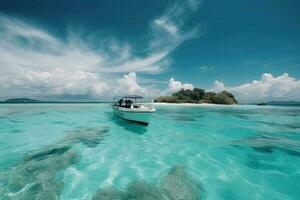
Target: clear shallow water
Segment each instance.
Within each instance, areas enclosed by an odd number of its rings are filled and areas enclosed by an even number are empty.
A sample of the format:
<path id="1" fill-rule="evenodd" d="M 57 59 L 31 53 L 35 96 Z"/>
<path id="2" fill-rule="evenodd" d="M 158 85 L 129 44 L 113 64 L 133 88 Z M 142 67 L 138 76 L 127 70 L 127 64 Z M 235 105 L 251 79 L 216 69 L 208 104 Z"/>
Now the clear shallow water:
<path id="1" fill-rule="evenodd" d="M 300 107 L 220 106 L 187 107 L 183 106 L 158 106 L 149 126 L 145 127 L 124 121 L 112 115 L 110 104 L 32 104 L 2 105 L 0 107 L 0 199 L 89 199 L 237 199 L 300 199 Z"/>

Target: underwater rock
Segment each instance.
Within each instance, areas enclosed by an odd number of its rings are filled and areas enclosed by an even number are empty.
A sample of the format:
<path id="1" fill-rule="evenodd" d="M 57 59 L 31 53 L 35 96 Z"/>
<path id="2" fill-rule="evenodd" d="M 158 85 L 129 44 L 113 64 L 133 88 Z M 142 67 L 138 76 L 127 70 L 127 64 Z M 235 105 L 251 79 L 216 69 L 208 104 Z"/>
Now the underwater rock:
<path id="1" fill-rule="evenodd" d="M 259 156 L 249 153 L 251 154 L 247 154 L 247 159 L 245 163 L 245 165 L 253 169 L 260 170 L 269 171 L 267 170 L 274 171 L 279 171 L 283 172 L 287 170 L 284 167 L 276 165 L 277 164 L 273 162 L 275 161 L 270 157 L 267 158 L 263 156 Z"/>
<path id="2" fill-rule="evenodd" d="M 125 191 L 119 191 L 112 187 L 100 189 L 95 195 L 92 199 L 93 200 L 170 200 L 170 199 L 167 195 L 169 194 L 164 193 L 160 188 L 150 184 L 140 181 L 142 182 L 134 182 L 128 185 L 128 186 Z"/>
<path id="3" fill-rule="evenodd" d="M 232 115 L 238 118 L 248 120 L 250 117 L 248 115 L 244 114 L 234 114 Z"/>
<path id="4" fill-rule="evenodd" d="M 166 176 L 162 178 L 160 182 L 160 186 L 164 191 L 168 193 L 171 198 L 169 199 L 178 200 L 198 200 L 200 199 L 201 187 L 197 182 L 187 175 L 187 174 L 182 166 L 174 166 L 169 172 Z"/>
<path id="5" fill-rule="evenodd" d="M 1 198 L 6 199 L 57 199 L 62 191 L 64 183 L 57 179 L 57 175 L 61 170 L 65 169 L 79 160 L 78 154 L 70 149 L 68 145 L 65 147 L 52 147 L 48 149 L 44 149 L 40 152 L 34 153 L 28 156 L 22 161 L 6 171 L 0 174 L 0 178 L 1 186 L 0 194 Z"/>
<path id="6" fill-rule="evenodd" d="M 63 146 L 61 147 L 54 147 L 49 149 L 43 150 L 42 150 L 39 152 L 28 155 L 28 156 L 24 159 L 28 161 L 36 159 L 39 160 L 45 159 L 48 156 L 55 155 L 53 154 L 60 155 L 64 153 L 69 150 L 70 150 L 71 147 L 69 146 Z"/>
<path id="7" fill-rule="evenodd" d="M 167 193 L 165 192 L 160 188 L 148 183 L 144 182 L 134 182 L 128 186 L 128 190 L 127 199 L 138 200 L 170 200 L 170 199 Z"/>
<path id="8" fill-rule="evenodd" d="M 20 129 L 13 129 L 9 132 L 14 133 L 21 133 L 24 132 Z"/>
<path id="9" fill-rule="evenodd" d="M 119 191 L 112 187 L 100 189 L 94 196 L 92 199 L 95 200 L 200 200 L 200 194 L 202 189 L 200 185 L 185 173 L 184 167 L 176 166 L 171 169 L 169 173 L 161 179 L 157 185 L 150 184 L 143 181 L 135 182 L 132 183 L 127 186 L 126 190 L 122 191 Z"/>
<path id="10" fill-rule="evenodd" d="M 290 123 L 285 125 L 287 126 L 287 127 L 291 129 L 300 129 L 300 123 Z"/>
<path id="11" fill-rule="evenodd" d="M 273 149 L 272 146 L 264 145 L 266 146 L 261 146 L 257 147 L 259 146 L 255 147 L 252 147 L 255 151 L 263 153 L 273 153 Z"/>
<path id="12" fill-rule="evenodd" d="M 123 200 L 127 199 L 127 193 L 122 191 L 119 191 L 112 187 L 107 187 L 109 188 L 104 188 L 100 190 L 93 196 L 92 200 Z"/>
<path id="13" fill-rule="evenodd" d="M 262 136 L 250 138 L 248 140 L 244 140 L 240 141 L 241 140 L 235 141 L 233 142 L 233 146 L 238 147 L 245 147 L 243 146 L 249 147 L 260 153 L 273 153 L 274 150 L 278 150 L 282 152 L 286 153 L 292 156 L 295 156 L 300 157 L 300 142 L 295 140 L 293 140 L 283 137 L 274 137 L 263 135 Z"/>
<path id="14" fill-rule="evenodd" d="M 235 200 L 242 199 L 238 197 L 236 193 L 232 190 L 230 189 L 223 188 L 219 191 L 216 192 L 219 193 L 220 193 L 220 197 L 222 197 L 222 199 Z"/>
<path id="15" fill-rule="evenodd" d="M 103 127 L 91 128 L 83 128 L 73 131 L 61 141 L 54 145 L 50 145 L 39 150 L 26 155 L 24 159 L 6 171 L 0 173 L 0 199 L 50 199 L 58 199 L 64 185 L 63 181 L 57 179 L 57 175 L 63 170 L 80 160 L 80 156 L 72 149 L 72 145 L 79 143 L 91 148 L 98 146 L 107 134 L 110 128 L 101 126 Z"/>
<path id="16" fill-rule="evenodd" d="M 300 124 L 298 123 L 280 123 L 270 122 L 259 120 L 258 120 L 255 122 L 270 126 L 271 127 L 275 127 L 281 129 L 300 129 Z"/>
<path id="17" fill-rule="evenodd" d="M 84 145 L 91 148 L 97 147 L 104 139 L 106 137 L 109 130 L 109 127 L 97 127 L 95 128 L 83 128 L 77 129 L 73 131 L 68 135 L 64 138 L 63 142 L 66 142 L 70 144 L 82 143 Z"/>
<path id="18" fill-rule="evenodd" d="M 126 189 L 126 191 L 119 191 L 112 187 L 101 189 L 96 193 L 92 200 L 170 200 L 170 199 L 167 194 L 163 192 L 160 188 L 150 184 L 143 182 L 132 182 Z"/>
<path id="19" fill-rule="evenodd" d="M 198 121 L 192 117 L 188 116 L 173 116 L 174 119 L 178 121 L 186 121 L 188 122 L 191 121 L 189 122 Z"/>
<path id="20" fill-rule="evenodd" d="M 193 115 L 193 113 L 189 111 L 185 110 L 180 110 L 175 113 L 177 113 L 183 115 Z"/>

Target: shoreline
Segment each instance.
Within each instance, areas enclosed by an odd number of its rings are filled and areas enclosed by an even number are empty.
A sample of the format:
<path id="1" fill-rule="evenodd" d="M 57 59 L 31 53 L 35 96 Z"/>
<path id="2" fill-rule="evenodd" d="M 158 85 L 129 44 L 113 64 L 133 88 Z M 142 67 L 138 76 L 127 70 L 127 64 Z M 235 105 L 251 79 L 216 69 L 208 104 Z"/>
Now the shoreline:
<path id="1" fill-rule="evenodd" d="M 171 106 L 192 106 L 199 107 L 203 106 L 201 107 L 206 106 L 238 106 L 241 104 L 232 104 L 228 105 L 224 104 L 220 104 L 204 103 L 172 103 L 158 102 L 154 102 L 155 107 L 156 105 L 158 106 L 162 105 Z"/>

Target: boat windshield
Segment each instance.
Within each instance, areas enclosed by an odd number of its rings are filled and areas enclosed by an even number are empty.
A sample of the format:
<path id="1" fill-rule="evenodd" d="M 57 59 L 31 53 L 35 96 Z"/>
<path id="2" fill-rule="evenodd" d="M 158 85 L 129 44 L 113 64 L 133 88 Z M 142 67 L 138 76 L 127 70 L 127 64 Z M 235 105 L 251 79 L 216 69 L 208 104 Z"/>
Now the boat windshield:
<path id="1" fill-rule="evenodd" d="M 124 99 L 122 98 L 120 99 L 116 102 L 113 104 L 120 107 L 123 107 L 130 108 L 133 103 L 133 101 L 129 99 Z"/>
<path id="2" fill-rule="evenodd" d="M 141 104 L 137 102 L 139 101 L 137 100 L 143 99 L 143 97 L 136 95 L 127 95 L 129 96 L 119 97 L 115 97 L 113 103 L 116 106 L 128 108 L 134 107 L 132 108 L 137 108 L 141 107 Z"/>
<path id="3" fill-rule="evenodd" d="M 148 108 L 149 109 L 153 109 L 153 103 L 152 99 L 150 104 L 150 102 L 145 102 L 144 100 L 140 101 L 141 99 L 145 99 L 143 97 L 136 95 L 131 95 L 129 96 L 119 97 L 115 97 L 113 100 L 113 105 L 118 107 L 122 107 L 126 108 L 135 109 L 139 108 L 144 109 Z"/>

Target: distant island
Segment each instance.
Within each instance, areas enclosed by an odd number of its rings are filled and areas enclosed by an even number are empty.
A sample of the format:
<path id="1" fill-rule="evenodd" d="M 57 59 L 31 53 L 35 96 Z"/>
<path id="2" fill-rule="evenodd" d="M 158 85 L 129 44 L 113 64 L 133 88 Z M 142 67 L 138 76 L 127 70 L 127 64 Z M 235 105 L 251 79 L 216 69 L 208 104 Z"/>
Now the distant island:
<path id="1" fill-rule="evenodd" d="M 45 100 L 47 101 L 43 100 L 44 101 L 28 98 L 10 98 L 12 99 L 3 100 L 5 101 L 0 101 L 0 103 L 8 104 L 12 103 L 10 104 L 16 104 L 21 103 L 19 104 L 28 103 L 36 103 L 40 104 L 47 103 L 109 103 L 111 102 L 91 101 L 57 101 Z"/>
<path id="2" fill-rule="evenodd" d="M 238 102 L 235 98 L 234 95 L 229 92 L 225 91 L 220 92 L 220 93 L 209 92 L 205 92 L 205 90 L 200 88 L 194 88 L 193 90 L 187 89 L 186 90 L 182 89 L 179 91 L 174 93 L 170 96 L 161 96 L 154 100 L 155 102 L 176 103 L 199 103 L 222 104 L 229 105 L 234 104 L 238 104 Z"/>
<path id="3" fill-rule="evenodd" d="M 40 103 L 41 101 L 39 100 L 27 98 L 11 98 L 13 99 L 8 99 L 2 102 L 3 103 Z"/>
<path id="4" fill-rule="evenodd" d="M 264 102 L 259 102 L 261 103 L 256 103 L 256 105 L 261 106 L 266 106 L 268 104 Z"/>
<path id="5" fill-rule="evenodd" d="M 294 101 L 270 101 L 266 102 L 256 103 L 256 105 L 264 106 L 268 105 L 279 106 L 300 106 L 300 102 Z"/>

